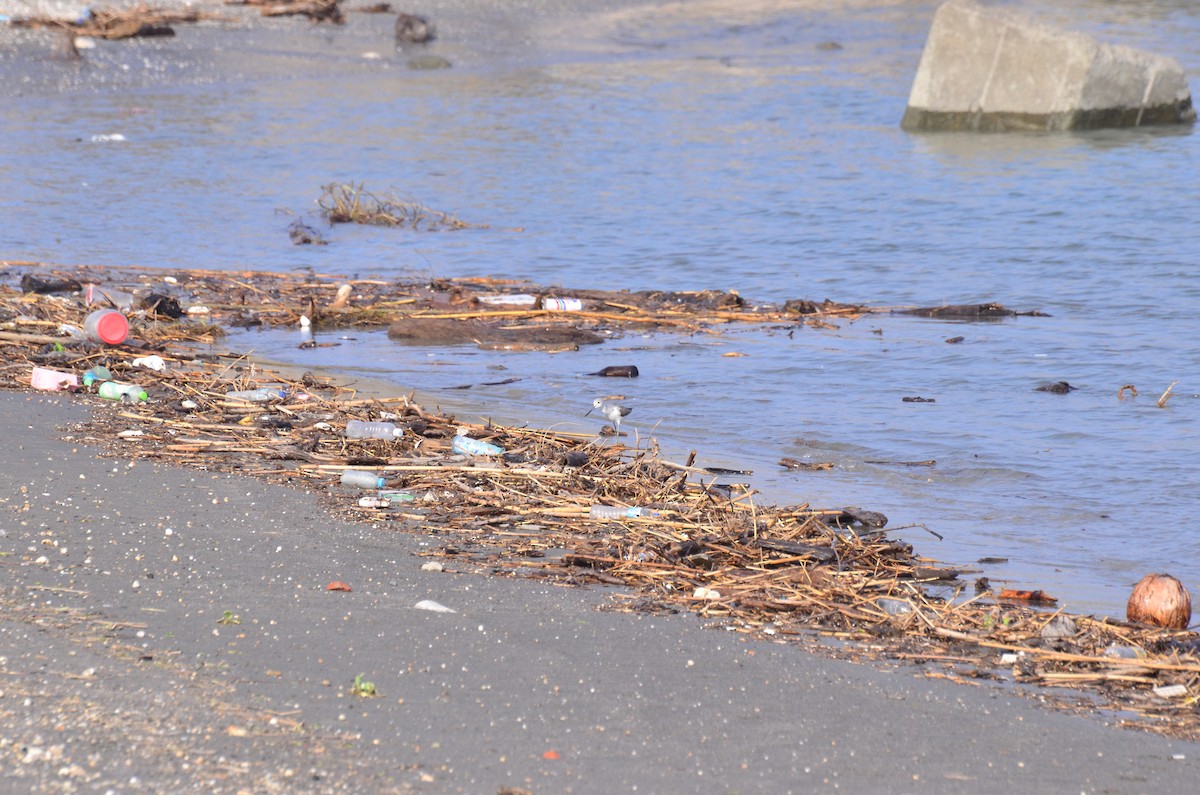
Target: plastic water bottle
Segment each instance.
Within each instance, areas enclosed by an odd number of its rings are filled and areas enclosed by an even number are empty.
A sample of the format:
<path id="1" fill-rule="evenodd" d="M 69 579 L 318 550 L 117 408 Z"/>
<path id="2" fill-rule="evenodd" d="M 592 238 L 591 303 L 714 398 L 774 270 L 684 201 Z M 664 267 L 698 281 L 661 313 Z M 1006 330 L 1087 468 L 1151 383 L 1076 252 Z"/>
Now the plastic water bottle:
<path id="1" fill-rule="evenodd" d="M 353 419 L 346 422 L 345 437 L 359 439 L 393 439 L 402 436 L 402 429 L 398 428 L 394 423 L 378 421 L 364 421 Z"/>
<path id="2" fill-rule="evenodd" d="M 132 384 L 124 384 L 112 381 L 106 381 L 99 386 L 98 393 L 101 398 L 126 402 L 145 402 L 148 398 L 146 391 L 139 386 Z"/>
<path id="3" fill-rule="evenodd" d="M 496 445 L 472 438 L 462 433 L 456 435 L 452 443 L 452 451 L 458 454 L 469 455 L 500 455 L 504 453 L 504 449 Z"/>
<path id="4" fill-rule="evenodd" d="M 617 506 L 597 505 L 592 505 L 589 510 L 589 518 L 594 519 L 612 519 L 639 518 L 645 516 L 653 515 L 652 512 L 646 512 L 640 507 L 632 507 L 626 508 Z"/>
<path id="5" fill-rule="evenodd" d="M 263 388 L 249 390 L 239 390 L 231 391 L 226 393 L 226 398 L 251 402 L 264 402 L 277 399 L 281 399 L 286 397 L 286 392 L 277 389 Z"/>
<path id="6" fill-rule="evenodd" d="M 342 473 L 340 481 L 343 485 L 366 489 L 383 489 L 386 485 L 386 480 L 375 473 L 361 470 L 346 469 Z"/>

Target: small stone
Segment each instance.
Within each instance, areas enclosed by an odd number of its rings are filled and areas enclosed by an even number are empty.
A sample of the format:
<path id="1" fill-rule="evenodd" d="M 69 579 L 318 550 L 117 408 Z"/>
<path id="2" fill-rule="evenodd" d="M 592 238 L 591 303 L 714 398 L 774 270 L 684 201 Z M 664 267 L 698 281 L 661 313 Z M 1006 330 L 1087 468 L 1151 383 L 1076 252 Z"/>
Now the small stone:
<path id="1" fill-rule="evenodd" d="M 446 69 L 451 67 L 450 61 L 440 56 L 430 55 L 424 55 L 411 58 L 407 64 L 408 68 L 415 70 L 431 70 Z"/>
<path id="2" fill-rule="evenodd" d="M 444 571 L 444 566 L 442 562 L 438 561 L 433 561 L 425 563 L 421 567 L 421 571 L 440 572 Z"/>

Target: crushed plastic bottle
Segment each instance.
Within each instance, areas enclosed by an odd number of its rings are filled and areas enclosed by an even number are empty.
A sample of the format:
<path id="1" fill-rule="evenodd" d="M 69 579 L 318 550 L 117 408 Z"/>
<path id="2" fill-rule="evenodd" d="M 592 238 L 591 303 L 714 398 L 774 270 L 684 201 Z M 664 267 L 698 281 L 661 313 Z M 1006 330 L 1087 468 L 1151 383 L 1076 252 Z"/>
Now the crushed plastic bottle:
<path id="1" fill-rule="evenodd" d="M 912 613 L 914 608 L 912 602 L 906 599 L 900 599 L 885 597 L 881 597 L 875 601 L 877 606 L 890 615 L 898 616 Z"/>
<path id="2" fill-rule="evenodd" d="M 286 392 L 281 390 L 268 388 L 259 388 L 251 390 L 239 390 L 231 391 L 226 393 L 226 398 L 251 402 L 265 402 L 277 399 L 282 399 L 286 397 Z"/>
<path id="3" fill-rule="evenodd" d="M 126 313 L 133 309 L 136 299 L 133 294 L 104 287 L 97 284 L 88 284 L 84 286 L 83 297 L 85 306 L 90 306 L 94 304 L 107 304 Z M 100 137 L 104 140 L 124 140 L 124 136 L 118 134 L 113 136 L 93 136 L 93 141 Z"/>
<path id="4" fill-rule="evenodd" d="M 364 439 L 392 439 L 400 437 L 403 431 L 392 422 L 366 421 L 353 419 L 347 421 L 345 433 L 347 438 Z"/>
<path id="5" fill-rule="evenodd" d="M 141 387 L 134 384 L 125 384 L 113 381 L 106 381 L 100 385 L 98 393 L 101 398 L 112 400 L 119 400 L 123 402 L 144 402 L 148 400 L 148 393 Z"/>
<path id="6" fill-rule="evenodd" d="M 500 455 L 504 453 L 504 449 L 496 445 L 478 440 L 465 435 L 465 431 L 461 429 L 452 442 L 452 452 L 464 455 Z"/>
<path id="7" fill-rule="evenodd" d="M 98 365 L 86 371 L 83 375 L 83 384 L 90 387 L 94 383 L 98 381 L 111 381 L 113 377 L 110 371 L 106 367 Z"/>
<path id="8" fill-rule="evenodd" d="M 386 485 L 386 479 L 373 472 L 358 470 L 348 469 L 343 471 L 340 480 L 343 485 L 366 489 L 383 489 Z"/>

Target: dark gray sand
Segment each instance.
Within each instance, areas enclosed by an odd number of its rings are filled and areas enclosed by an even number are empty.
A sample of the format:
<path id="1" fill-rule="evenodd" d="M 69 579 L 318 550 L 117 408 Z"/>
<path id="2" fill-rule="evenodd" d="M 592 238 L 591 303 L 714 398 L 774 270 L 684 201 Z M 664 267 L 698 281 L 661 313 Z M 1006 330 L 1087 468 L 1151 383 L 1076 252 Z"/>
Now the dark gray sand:
<path id="1" fill-rule="evenodd" d="M 1052 711 L 994 685 L 970 687 L 924 677 L 920 667 L 876 668 L 707 628 L 694 616 L 646 616 L 598 611 L 618 592 L 549 586 L 537 581 L 422 571 L 423 537 L 346 523 L 324 516 L 312 495 L 247 479 L 101 458 L 69 424 L 86 416 L 83 408 L 42 396 L 0 393 L 0 432 L 5 440 L 0 529 L 0 792 L 229 793 L 390 792 L 757 793 L 809 792 L 1122 793 L 1194 791 L 1200 772 L 1200 746 Z M 365 699 L 349 692 L 357 674 L 374 683 L 379 696 Z M 430 599 L 458 611 L 438 614 L 413 607 Z M 354 592 L 328 592 L 331 580 L 346 581 Z"/>

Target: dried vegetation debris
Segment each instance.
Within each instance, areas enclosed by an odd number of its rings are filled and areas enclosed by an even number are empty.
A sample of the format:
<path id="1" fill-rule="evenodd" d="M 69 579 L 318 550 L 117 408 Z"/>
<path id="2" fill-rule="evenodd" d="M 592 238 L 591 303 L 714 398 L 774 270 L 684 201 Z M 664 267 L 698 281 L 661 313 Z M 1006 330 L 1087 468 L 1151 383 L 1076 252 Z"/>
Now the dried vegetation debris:
<path id="1" fill-rule="evenodd" d="M 888 537 L 884 516 L 860 509 L 762 505 L 746 487 L 715 485 L 713 475 L 689 462 L 668 462 L 651 443 L 637 450 L 599 436 L 466 422 L 425 409 L 408 397 L 372 397 L 310 375 L 291 380 L 231 355 L 202 355 L 193 343 L 217 338 L 222 323 L 250 316 L 265 324 L 292 323 L 308 312 L 333 325 L 385 323 L 398 313 L 480 318 L 498 314 L 478 297 L 527 286 L 474 280 L 405 285 L 359 279 L 341 311 L 327 309 L 344 280 L 326 276 L 201 272 L 169 273 L 182 305 L 204 305 L 207 313 L 175 319 L 144 309 L 130 313 L 136 344 L 115 349 L 47 343 L 64 323 L 79 325 L 86 310 L 74 296 L 43 295 L 0 284 L 0 338 L 5 354 L 0 387 L 27 388 L 31 366 L 50 357 L 55 368 L 80 373 L 99 364 L 146 389 L 149 402 L 104 405 L 90 425 L 90 436 L 124 459 L 149 459 L 241 473 L 315 490 L 332 510 L 354 518 L 442 540 L 434 554 L 460 568 L 567 583 L 609 582 L 627 588 L 614 596 L 615 610 L 693 611 L 735 631 L 790 641 L 818 633 L 846 640 L 850 656 L 926 662 L 932 675 L 965 681 L 992 678 L 1087 692 L 1092 707 L 1120 710 L 1143 728 L 1200 740 L 1200 657 L 1195 633 L 1151 628 L 1120 621 L 1045 612 L 957 582 L 958 571 L 919 557 L 906 541 Z M 570 323 L 650 324 L 667 329 L 701 329 L 739 319 L 771 322 L 783 312 L 700 301 L 699 309 L 653 296 L 572 291 L 585 299 L 583 312 L 556 313 Z M 65 283 L 123 280 L 126 291 L 165 292 L 162 272 L 78 270 L 38 274 Z M 391 422 L 402 431 L 395 439 L 348 439 L 345 425 L 352 419 Z M 500 455 L 473 458 L 453 452 L 459 430 L 503 449 Z M 355 489 L 340 484 L 346 470 L 365 470 L 386 480 L 386 489 Z M 149 346 L 168 363 L 163 373 L 134 368 L 128 361 Z M 250 403 L 228 393 L 257 386 L 271 389 L 271 400 Z M 547 312 L 501 309 L 503 318 L 546 322 Z"/>
<path id="2" fill-rule="evenodd" d="M 400 197 L 393 192 L 378 194 L 366 190 L 363 184 L 343 183 L 333 183 L 323 187 L 317 202 L 323 216 L 331 223 L 353 223 L 380 226 L 405 227 L 424 231 L 456 230 L 487 227 L 467 223 L 448 213 L 431 209 L 413 200 Z"/>
<path id="3" fill-rule="evenodd" d="M 13 18 L 10 23 L 13 27 L 64 29 L 75 35 L 88 36 L 110 40 L 155 36 L 174 36 L 174 30 L 170 25 L 223 19 L 222 15 L 191 9 L 167 9 L 144 4 L 129 8 L 116 9 L 100 6 L 89 8 L 76 20 L 68 21 L 54 16 L 38 15 Z"/>

